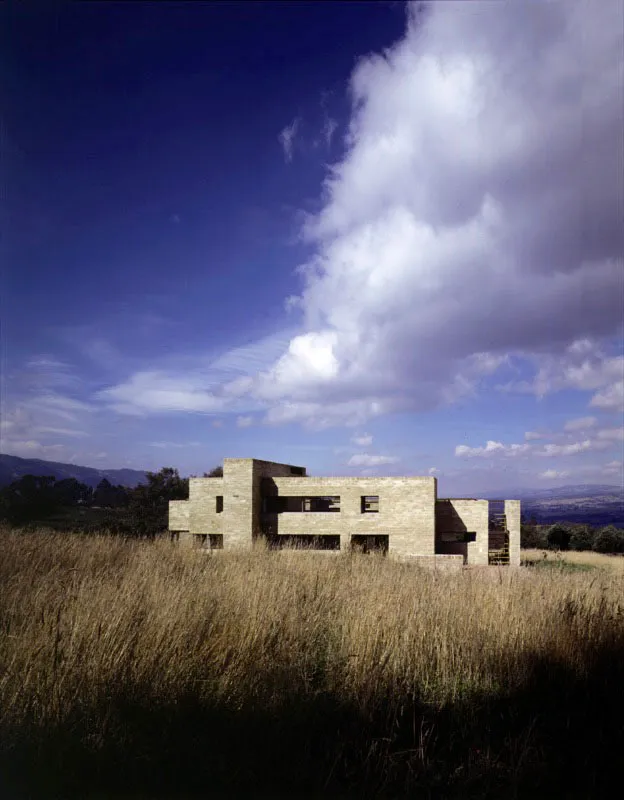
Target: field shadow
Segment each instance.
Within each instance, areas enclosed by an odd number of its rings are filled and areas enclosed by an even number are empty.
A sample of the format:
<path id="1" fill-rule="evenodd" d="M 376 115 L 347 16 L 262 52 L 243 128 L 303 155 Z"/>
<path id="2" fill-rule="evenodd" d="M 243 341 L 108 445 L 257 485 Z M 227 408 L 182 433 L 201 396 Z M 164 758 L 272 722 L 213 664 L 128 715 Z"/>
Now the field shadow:
<path id="1" fill-rule="evenodd" d="M 218 797 L 438 797 L 460 798 L 553 796 L 571 798 L 607 797 L 619 782 L 624 741 L 623 726 L 624 650 L 619 642 L 587 655 L 591 668 L 582 676 L 551 660 L 534 657 L 517 666 L 527 676 L 520 689 L 488 696 L 469 696 L 437 709 L 413 695 L 378 696 L 369 706 L 358 707 L 328 693 L 297 691 L 296 681 L 275 712 L 249 703 L 238 711 L 201 702 L 191 695 L 169 704 L 117 690 L 95 706 L 77 708 L 64 726 L 44 731 L 25 725 L 0 728 L 0 793 L 6 798 L 43 797 Z"/>

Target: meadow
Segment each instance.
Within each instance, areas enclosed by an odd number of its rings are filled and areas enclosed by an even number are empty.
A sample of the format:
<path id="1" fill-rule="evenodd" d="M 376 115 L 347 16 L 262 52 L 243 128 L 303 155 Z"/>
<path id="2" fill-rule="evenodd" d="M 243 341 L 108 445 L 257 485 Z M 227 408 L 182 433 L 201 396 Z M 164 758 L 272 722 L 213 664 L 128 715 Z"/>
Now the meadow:
<path id="1" fill-rule="evenodd" d="M 5 530 L 0 533 L 0 795 L 11 797 L 465 797 L 606 796 L 619 783 L 624 739 L 624 574 L 604 561 L 587 570 L 489 568 L 444 575 L 378 556 L 257 551 L 245 554 L 189 552 L 166 541 L 145 542 L 114 537 Z"/>

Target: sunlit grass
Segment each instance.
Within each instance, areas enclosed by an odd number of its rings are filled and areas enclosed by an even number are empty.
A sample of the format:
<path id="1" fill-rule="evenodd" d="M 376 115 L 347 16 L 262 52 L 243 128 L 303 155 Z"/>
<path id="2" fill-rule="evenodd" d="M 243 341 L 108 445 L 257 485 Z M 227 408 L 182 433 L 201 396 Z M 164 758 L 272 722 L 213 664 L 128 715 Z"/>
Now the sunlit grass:
<path id="1" fill-rule="evenodd" d="M 599 688 L 582 688 L 597 703 L 615 679 L 609 670 L 623 670 L 604 657 L 624 652 L 624 582 L 616 569 L 574 574 L 493 568 L 486 574 L 443 575 L 375 556 L 323 555 L 261 551 L 212 557 L 172 546 L 169 542 L 143 543 L 108 537 L 7 533 L 0 534 L 0 688 L 2 753 L 16 781 L 21 768 L 48 780 L 120 781 L 156 791 L 168 779 L 190 791 L 197 775 L 221 787 L 279 786 L 294 791 L 340 787 L 361 796 L 373 787 L 405 791 L 444 782 L 467 789 L 467 781 L 480 780 L 481 792 L 519 781 L 528 761 L 546 769 L 542 748 L 551 746 L 539 723 L 546 704 L 556 700 L 563 730 L 573 730 L 578 709 L 570 689 L 599 674 Z"/>

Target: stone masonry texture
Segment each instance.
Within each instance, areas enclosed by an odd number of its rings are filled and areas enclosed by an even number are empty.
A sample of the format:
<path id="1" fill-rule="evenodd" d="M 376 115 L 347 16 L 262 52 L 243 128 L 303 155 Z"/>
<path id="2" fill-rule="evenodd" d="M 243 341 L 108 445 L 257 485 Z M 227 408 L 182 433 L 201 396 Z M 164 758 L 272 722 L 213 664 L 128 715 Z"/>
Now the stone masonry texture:
<path id="1" fill-rule="evenodd" d="M 179 534 L 181 543 L 202 542 L 220 540 L 224 550 L 250 550 L 257 539 L 267 535 L 278 542 L 281 536 L 334 536 L 339 538 L 341 551 L 351 549 L 352 537 L 373 536 L 387 537 L 388 554 L 401 558 L 421 558 L 423 564 L 457 565 L 461 564 L 488 565 L 488 501 L 464 499 L 437 500 L 437 480 L 432 477 L 306 477 L 306 468 L 253 459 L 224 459 L 222 478 L 190 478 L 189 483 L 189 500 L 171 501 L 169 508 L 169 529 Z M 300 511 L 275 509 L 276 498 L 325 497 L 340 497 L 339 511 Z M 505 507 L 510 535 L 510 564 L 520 563 L 520 501 L 506 500 Z M 362 498 L 371 496 L 379 498 L 377 511 L 363 511 Z M 474 541 L 461 541 L 469 535 L 474 533 Z"/>

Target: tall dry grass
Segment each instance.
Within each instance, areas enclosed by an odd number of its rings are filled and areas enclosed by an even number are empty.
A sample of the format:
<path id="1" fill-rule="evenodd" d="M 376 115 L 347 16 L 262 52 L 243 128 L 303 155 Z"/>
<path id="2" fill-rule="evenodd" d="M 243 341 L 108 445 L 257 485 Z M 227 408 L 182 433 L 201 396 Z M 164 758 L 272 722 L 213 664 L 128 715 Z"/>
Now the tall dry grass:
<path id="1" fill-rule="evenodd" d="M 570 781 L 570 790 L 596 788 L 608 779 L 623 741 L 621 724 L 624 641 L 624 581 L 606 572 L 568 575 L 502 568 L 456 575 L 437 574 L 375 556 L 334 556 L 281 552 L 206 555 L 173 547 L 169 542 L 142 543 L 107 537 L 3 532 L 0 536 L 0 706 L 1 764 L 9 789 L 45 794 L 51 786 L 66 796 L 119 789 L 164 794 L 239 792 L 300 794 L 307 792 L 400 796 L 417 790 L 480 797 L 502 791 L 529 792 L 555 781 Z"/>

